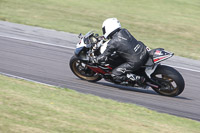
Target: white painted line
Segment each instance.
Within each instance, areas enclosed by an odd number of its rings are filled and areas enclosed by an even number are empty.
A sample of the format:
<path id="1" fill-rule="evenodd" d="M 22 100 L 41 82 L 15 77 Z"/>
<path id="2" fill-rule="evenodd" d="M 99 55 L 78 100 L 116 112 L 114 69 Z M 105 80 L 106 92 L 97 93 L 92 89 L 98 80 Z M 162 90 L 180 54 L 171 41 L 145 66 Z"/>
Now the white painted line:
<path id="1" fill-rule="evenodd" d="M 73 47 L 66 46 L 54 44 L 53 43 L 49 43 L 45 42 L 32 40 L 23 38 L 16 37 L 12 37 L 3 35 L 0 35 L 0 37 L 8 38 L 18 40 L 24 41 L 37 43 L 41 44 L 46 45 L 57 47 L 70 49 L 75 50 L 75 48 Z M 197 72 L 200 73 L 200 70 L 196 70 L 188 68 L 176 66 L 170 65 L 169 66 L 181 69 L 189 71 Z M 165 65 L 167 65 L 166 63 Z"/>
<path id="2" fill-rule="evenodd" d="M 52 87 L 56 87 L 56 86 L 44 83 L 37 81 L 25 78 L 18 76 L 13 75 L 1 72 L 0 73 L 2 75 L 6 75 L 4 76 L 12 77 L 18 79 L 20 79 L 32 82 L 40 84 L 45 85 Z"/>
<path id="3" fill-rule="evenodd" d="M 12 39 L 23 41 L 32 42 L 41 44 L 46 45 L 58 47 L 62 48 L 73 49 L 73 50 L 76 48 L 72 47 L 66 46 L 55 44 L 45 42 L 32 40 L 23 38 L 16 37 L 12 37 L 3 35 L 0 35 L 0 37 L 2 37 Z"/>
<path id="4" fill-rule="evenodd" d="M 186 70 L 200 73 L 200 70 L 197 70 L 183 67 L 176 66 L 165 64 L 163 65 L 167 65 L 175 68 Z"/>

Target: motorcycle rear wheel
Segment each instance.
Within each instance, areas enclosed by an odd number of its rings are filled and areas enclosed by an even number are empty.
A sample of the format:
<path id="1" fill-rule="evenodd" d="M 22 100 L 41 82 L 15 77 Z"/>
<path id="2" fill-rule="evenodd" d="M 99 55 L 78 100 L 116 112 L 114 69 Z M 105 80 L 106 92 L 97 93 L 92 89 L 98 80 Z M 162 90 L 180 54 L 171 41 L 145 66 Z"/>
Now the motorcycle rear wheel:
<path id="1" fill-rule="evenodd" d="M 95 82 L 101 80 L 102 78 L 101 76 L 93 71 L 89 68 L 88 69 L 87 65 L 80 60 L 75 56 L 72 56 L 70 60 L 70 65 L 69 63 L 71 71 L 78 77 L 81 79 L 86 80 L 91 82 Z"/>
<path id="2" fill-rule="evenodd" d="M 151 88 L 153 89 L 159 94 L 166 96 L 170 96 L 172 97 L 177 96 L 183 92 L 185 85 L 185 84 L 184 80 L 182 76 L 178 71 L 171 67 L 162 65 L 159 65 L 158 67 L 152 75 L 152 79 L 162 85 L 162 87 L 160 88 Z"/>

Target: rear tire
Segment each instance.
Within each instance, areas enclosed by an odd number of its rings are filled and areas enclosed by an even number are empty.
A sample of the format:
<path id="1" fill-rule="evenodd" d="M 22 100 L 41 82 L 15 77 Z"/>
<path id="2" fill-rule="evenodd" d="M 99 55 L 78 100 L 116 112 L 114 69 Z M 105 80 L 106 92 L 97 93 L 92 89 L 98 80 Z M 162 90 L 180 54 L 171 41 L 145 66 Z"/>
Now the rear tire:
<path id="1" fill-rule="evenodd" d="M 91 82 L 95 82 L 100 80 L 102 79 L 100 75 L 96 73 L 86 66 L 86 64 L 84 63 L 75 56 L 72 56 L 70 60 L 70 65 L 69 63 L 71 71 L 78 77 L 81 79 L 86 80 Z"/>
<path id="2" fill-rule="evenodd" d="M 155 71 L 152 75 L 152 79 L 162 85 L 162 87 L 160 88 L 153 88 L 157 93 L 165 96 L 169 96 L 174 97 L 172 96 L 177 96 L 183 92 L 185 85 L 185 84 L 184 80 L 182 76 L 178 71 L 171 67 L 162 65 L 159 65 Z"/>

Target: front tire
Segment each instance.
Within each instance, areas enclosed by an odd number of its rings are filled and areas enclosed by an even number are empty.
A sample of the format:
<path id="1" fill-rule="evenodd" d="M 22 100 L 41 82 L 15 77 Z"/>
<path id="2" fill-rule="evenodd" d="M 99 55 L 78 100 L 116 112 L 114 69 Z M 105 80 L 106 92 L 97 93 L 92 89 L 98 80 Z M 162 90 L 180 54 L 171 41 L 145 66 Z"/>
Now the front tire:
<path id="1" fill-rule="evenodd" d="M 70 65 L 69 63 L 71 71 L 78 77 L 81 79 L 86 80 L 91 82 L 95 82 L 101 80 L 101 76 L 93 71 L 89 68 L 88 68 L 86 64 L 80 60 L 75 56 L 72 56 L 70 60 Z"/>
<path id="2" fill-rule="evenodd" d="M 157 93 L 165 96 L 169 96 L 174 97 L 172 96 L 177 96 L 183 92 L 185 85 L 185 84 L 184 80 L 182 76 L 178 71 L 171 67 L 162 65 L 159 65 L 155 71 L 152 75 L 152 79 L 162 85 L 162 87 L 160 88 L 153 88 Z"/>

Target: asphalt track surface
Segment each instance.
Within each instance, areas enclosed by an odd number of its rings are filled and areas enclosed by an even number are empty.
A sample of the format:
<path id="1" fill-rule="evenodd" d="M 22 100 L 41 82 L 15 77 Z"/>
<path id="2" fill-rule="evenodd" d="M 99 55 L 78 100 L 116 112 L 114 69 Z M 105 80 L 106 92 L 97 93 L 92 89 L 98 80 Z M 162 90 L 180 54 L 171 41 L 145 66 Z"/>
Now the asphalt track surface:
<path id="1" fill-rule="evenodd" d="M 200 121 L 200 90 L 199 86 L 200 78 L 200 61 L 197 61 L 185 58 L 175 56 L 168 61 L 164 62 L 164 63 L 175 67 L 184 77 L 186 84 L 185 90 L 180 96 L 174 97 L 170 97 L 160 96 L 151 89 L 146 90 L 137 88 L 127 87 L 112 84 L 103 80 L 96 83 L 92 83 L 78 79 L 71 71 L 69 67 L 69 61 L 74 52 L 75 45 L 78 40 L 77 35 L 58 31 L 22 25 L 1 21 L 0 22 L 0 73 L 5 75 L 18 77 L 56 86 L 68 88 L 84 93 L 91 94 L 106 98 L 128 103 L 132 103 L 149 108 L 150 109 L 165 113 L 188 118 Z"/>

